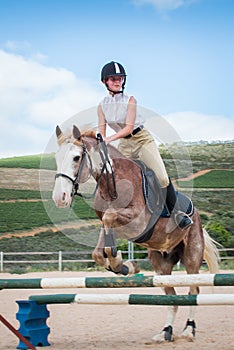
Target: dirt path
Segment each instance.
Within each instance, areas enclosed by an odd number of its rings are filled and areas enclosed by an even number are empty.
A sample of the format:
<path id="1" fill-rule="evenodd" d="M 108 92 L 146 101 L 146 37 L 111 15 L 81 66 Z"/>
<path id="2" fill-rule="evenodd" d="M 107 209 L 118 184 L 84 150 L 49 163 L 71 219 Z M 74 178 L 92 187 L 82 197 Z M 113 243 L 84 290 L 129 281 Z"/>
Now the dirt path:
<path id="1" fill-rule="evenodd" d="M 210 172 L 213 169 L 206 169 L 202 170 L 192 174 L 185 178 L 180 178 L 176 180 L 182 181 L 186 181 L 193 180 L 193 179 L 203 175 Z"/>
<path id="2" fill-rule="evenodd" d="M 71 228 L 75 229 L 79 229 L 82 227 L 87 227 L 95 225 L 95 226 L 100 225 L 100 220 L 93 219 L 89 219 L 88 221 L 81 220 L 78 222 L 74 222 L 62 224 L 61 223 L 58 227 L 54 226 L 42 226 L 34 229 L 23 231 L 19 231 L 19 232 L 0 234 L 0 239 L 4 238 L 19 237 L 35 236 L 37 234 L 44 232 L 49 232 L 56 233 L 56 232 Z"/>
<path id="3" fill-rule="evenodd" d="M 40 190 L 41 187 L 44 190 L 52 190 L 54 182 L 55 171 L 40 169 L 42 170 L 34 169 L 10 168 L 0 168 L 0 188 L 12 189 L 27 190 Z M 177 180 L 185 181 L 190 180 L 203 175 L 211 171 L 213 169 L 205 169 L 191 175 L 185 178 L 181 178 Z"/>
<path id="4" fill-rule="evenodd" d="M 51 190 L 53 187 L 55 171 L 50 170 L 38 169 L 33 169 L 11 168 L 0 168 L 0 188 L 12 189 L 25 190 L 40 190 L 40 183 L 45 189 Z"/>

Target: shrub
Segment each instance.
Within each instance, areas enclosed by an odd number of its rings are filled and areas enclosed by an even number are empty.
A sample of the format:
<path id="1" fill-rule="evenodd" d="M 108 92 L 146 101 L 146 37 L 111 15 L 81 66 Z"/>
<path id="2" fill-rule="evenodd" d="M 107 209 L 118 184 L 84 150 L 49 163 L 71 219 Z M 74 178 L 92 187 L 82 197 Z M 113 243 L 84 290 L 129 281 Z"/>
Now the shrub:
<path id="1" fill-rule="evenodd" d="M 208 225 L 206 227 L 207 230 L 213 239 L 215 240 L 226 248 L 230 247 L 231 242 L 232 238 L 231 234 L 227 231 L 221 223 L 217 221 L 218 222 L 214 222 L 208 223 Z"/>

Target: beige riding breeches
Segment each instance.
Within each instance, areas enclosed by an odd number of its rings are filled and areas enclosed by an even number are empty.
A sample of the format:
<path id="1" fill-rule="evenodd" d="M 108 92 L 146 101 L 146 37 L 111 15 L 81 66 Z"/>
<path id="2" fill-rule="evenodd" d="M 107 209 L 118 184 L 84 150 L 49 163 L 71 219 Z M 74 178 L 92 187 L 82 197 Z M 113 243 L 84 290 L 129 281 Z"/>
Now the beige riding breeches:
<path id="1" fill-rule="evenodd" d="M 161 187 L 164 188 L 169 185 L 169 180 L 167 172 L 163 161 L 159 152 L 156 144 L 151 134 L 144 128 L 136 134 L 130 138 L 126 139 L 122 138 L 120 141 L 118 148 L 121 153 L 126 157 L 132 159 L 138 159 L 145 163 L 146 165 L 154 171 L 157 177 Z"/>

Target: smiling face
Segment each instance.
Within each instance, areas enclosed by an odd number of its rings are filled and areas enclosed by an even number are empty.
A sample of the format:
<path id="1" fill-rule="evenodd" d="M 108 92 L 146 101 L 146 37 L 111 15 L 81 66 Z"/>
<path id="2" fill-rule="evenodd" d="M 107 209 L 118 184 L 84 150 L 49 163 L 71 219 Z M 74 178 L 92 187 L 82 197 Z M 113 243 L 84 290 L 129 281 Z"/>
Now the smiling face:
<path id="1" fill-rule="evenodd" d="M 122 76 L 118 76 L 119 75 L 115 76 L 112 76 L 108 77 L 108 78 L 104 83 L 105 85 L 106 83 L 110 91 L 117 92 L 121 90 L 122 89 L 122 85 L 124 80 L 124 77 Z"/>

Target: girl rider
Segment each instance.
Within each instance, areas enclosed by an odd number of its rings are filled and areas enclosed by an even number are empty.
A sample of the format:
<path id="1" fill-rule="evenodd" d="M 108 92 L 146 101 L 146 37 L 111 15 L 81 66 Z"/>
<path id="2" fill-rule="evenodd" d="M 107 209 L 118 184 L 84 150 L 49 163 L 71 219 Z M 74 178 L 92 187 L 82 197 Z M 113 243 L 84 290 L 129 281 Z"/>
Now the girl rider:
<path id="1" fill-rule="evenodd" d="M 112 61 L 108 63 L 102 68 L 101 75 L 101 81 L 106 87 L 109 93 L 101 102 L 98 107 L 98 125 L 99 131 L 102 135 L 105 142 L 109 143 L 116 140 L 120 140 L 118 148 L 121 153 L 128 158 L 135 159 L 139 159 L 155 172 L 160 185 L 162 189 L 166 189 L 166 204 L 176 224 L 181 230 L 185 230 L 193 223 L 188 215 L 180 211 L 176 202 L 177 197 L 173 185 L 168 176 L 163 162 L 155 142 L 152 136 L 144 126 L 142 116 L 138 113 L 136 99 L 132 96 L 127 96 L 124 91 L 126 80 L 126 71 L 120 63 Z M 110 136 L 106 137 L 106 127 L 107 125 L 114 130 L 114 134 Z"/>

